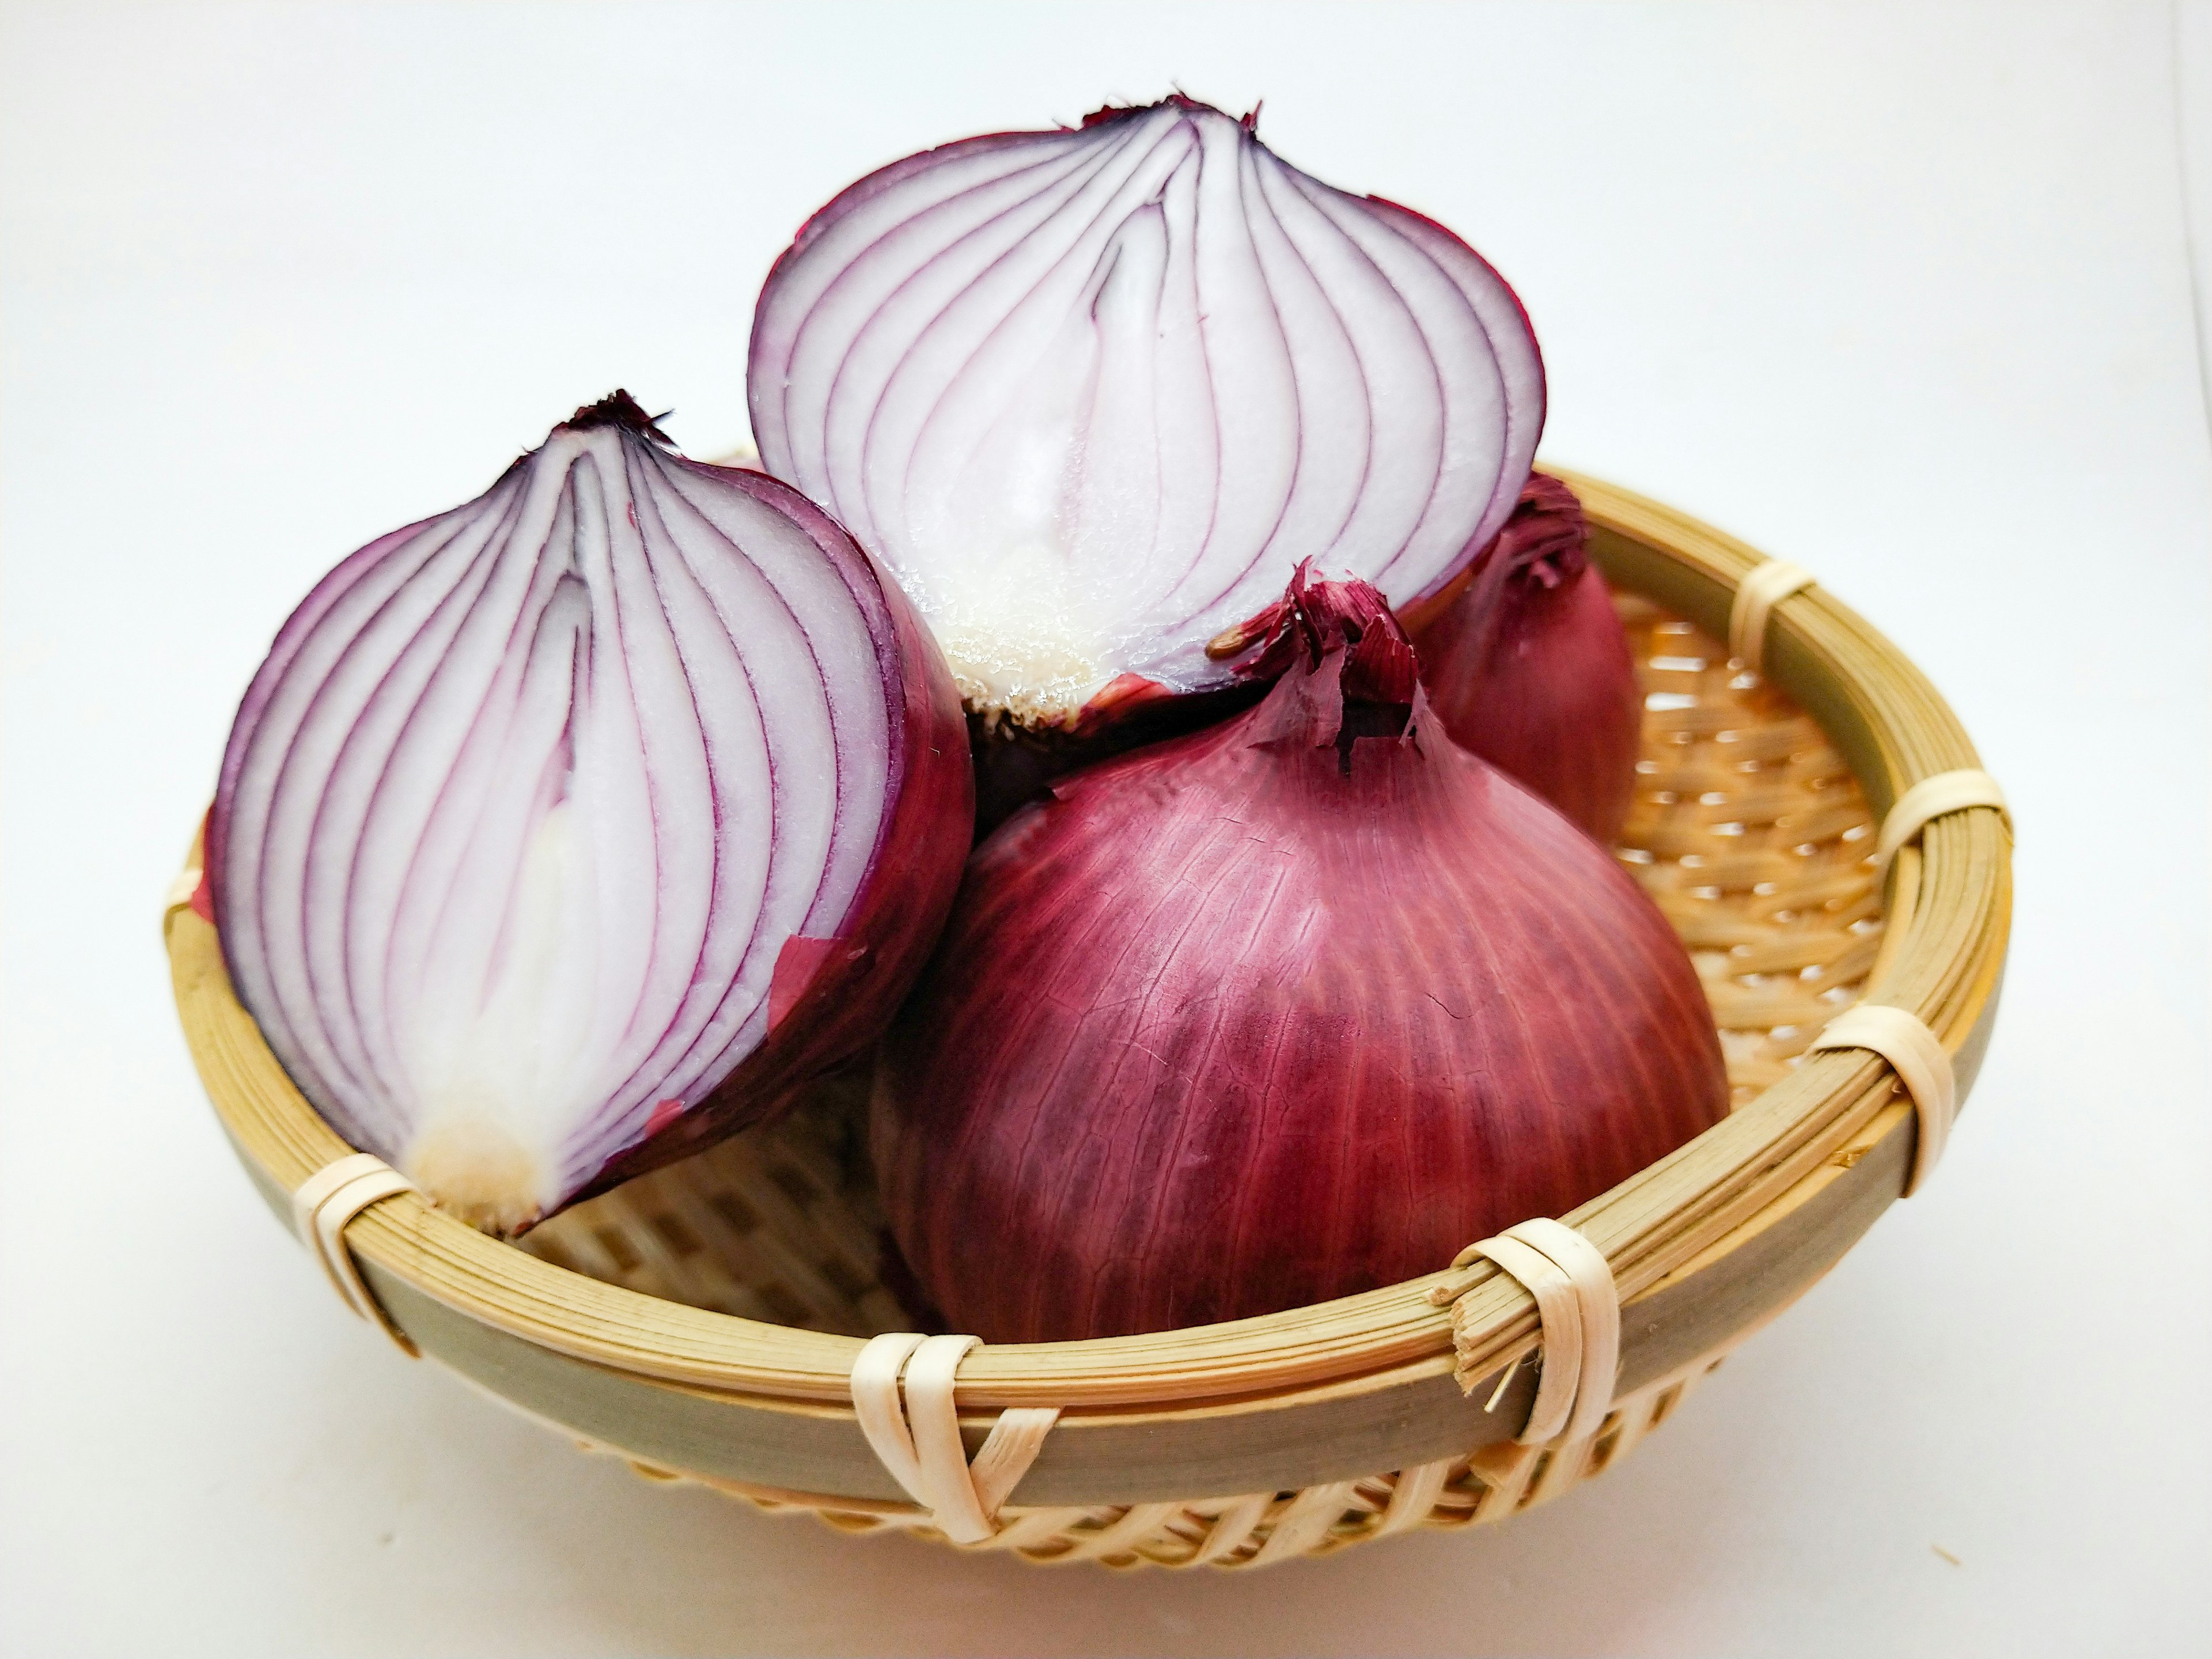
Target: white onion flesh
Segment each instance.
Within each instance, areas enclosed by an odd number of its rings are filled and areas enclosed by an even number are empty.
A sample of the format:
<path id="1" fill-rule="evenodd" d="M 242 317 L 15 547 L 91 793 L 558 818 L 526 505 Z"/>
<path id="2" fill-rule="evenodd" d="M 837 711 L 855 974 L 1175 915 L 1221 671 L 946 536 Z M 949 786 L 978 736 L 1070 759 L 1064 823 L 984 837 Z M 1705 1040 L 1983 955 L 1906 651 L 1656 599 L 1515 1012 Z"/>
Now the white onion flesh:
<path id="1" fill-rule="evenodd" d="M 908 756 L 893 594 L 836 528 L 773 480 L 684 462 L 634 426 L 585 423 L 583 410 L 474 502 L 375 542 L 336 569 L 288 623 L 240 711 L 210 832 L 218 923 L 236 988 L 292 1079 L 346 1139 L 383 1156 L 470 1218 L 508 1230 L 558 1206 L 620 1153 L 706 1098 L 764 1039 L 778 958 L 787 940 L 839 936 L 873 877 Z"/>
<path id="2" fill-rule="evenodd" d="M 856 184 L 817 214 L 772 272 L 755 321 L 748 389 L 763 465 L 830 507 L 895 574 L 936 632 L 969 703 L 1038 723 L 1069 723 L 1118 676 L 1133 673 L 1179 693 L 1229 683 L 1204 642 L 1279 598 L 1292 569 L 1310 556 L 1372 581 L 1401 608 L 1433 594 L 1464 568 L 1505 520 L 1533 458 L 1544 408 L 1542 367 L 1523 312 L 1498 274 L 1450 232 L 1395 204 L 1335 190 L 1284 163 L 1255 138 L 1249 122 L 1176 98 L 1067 130 L 989 136 L 915 155 Z"/>

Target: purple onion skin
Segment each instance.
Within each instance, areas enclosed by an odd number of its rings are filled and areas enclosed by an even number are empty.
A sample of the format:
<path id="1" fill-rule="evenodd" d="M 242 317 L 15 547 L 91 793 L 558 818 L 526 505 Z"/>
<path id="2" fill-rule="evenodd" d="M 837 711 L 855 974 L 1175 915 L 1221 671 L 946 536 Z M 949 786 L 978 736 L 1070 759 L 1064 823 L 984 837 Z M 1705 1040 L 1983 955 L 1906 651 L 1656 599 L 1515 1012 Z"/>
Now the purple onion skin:
<path id="1" fill-rule="evenodd" d="M 1454 739 L 1541 796 L 1603 846 L 1617 842 L 1632 801 L 1644 700 L 1627 641 L 1601 576 L 1586 560 L 1587 523 L 1570 488 L 1554 477 L 1534 473 L 1488 557 L 1500 562 L 1497 580 L 1486 583 L 1482 569 L 1449 605 L 1413 634 L 1431 707 Z"/>
<path id="2" fill-rule="evenodd" d="M 970 714 L 969 722 L 975 787 L 975 838 L 980 842 L 1020 807 L 1040 798 L 1057 779 L 1140 747 L 1206 728 L 1248 708 L 1259 700 L 1265 686 L 1242 684 L 1212 691 L 1134 697 L 1077 728 L 1030 728 Z"/>
<path id="3" fill-rule="evenodd" d="M 1415 689 L 1408 705 L 1341 697 L 1342 639 L 1315 665 L 1302 656 L 1255 709 L 1199 734 L 1147 748 L 1065 779 L 975 850 L 939 951 L 884 1045 L 872 1104 L 872 1143 L 889 1221 L 907 1261 L 954 1328 L 999 1343 L 1099 1338 L 1232 1320 L 1367 1291 L 1443 1267 L 1463 1245 L 1527 1218 L 1562 1214 L 1680 1146 L 1725 1115 L 1728 1096 L 1716 1030 L 1686 954 L 1656 909 L 1608 855 L 1544 803 L 1445 738 Z"/>

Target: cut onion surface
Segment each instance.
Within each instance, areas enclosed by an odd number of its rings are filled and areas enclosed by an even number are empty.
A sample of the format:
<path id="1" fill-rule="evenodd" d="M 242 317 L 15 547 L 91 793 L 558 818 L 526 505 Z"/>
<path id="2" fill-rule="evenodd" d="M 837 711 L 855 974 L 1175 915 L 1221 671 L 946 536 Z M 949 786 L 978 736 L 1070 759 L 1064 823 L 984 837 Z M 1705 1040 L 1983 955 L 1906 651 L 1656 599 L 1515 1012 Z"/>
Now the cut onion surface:
<path id="1" fill-rule="evenodd" d="M 1282 675 L 1257 707 L 1199 734 L 1151 746 L 1061 779 L 975 850 L 939 951 L 882 1046 L 871 1136 L 886 1213 L 906 1261 L 954 1328 L 996 1342 L 1096 1338 L 1231 1320 L 1348 1295 L 1443 1268 L 1463 1245 L 1525 1218 L 1563 1214 L 1680 1146 L 1726 1114 L 1728 1089 L 1713 1019 L 1681 942 L 1615 860 L 1535 796 L 1449 739 L 1427 706 L 1407 639 L 1371 586 L 1309 581 L 1304 570 L 1259 644 L 1261 670 Z"/>
<path id="2" fill-rule="evenodd" d="M 1503 523 L 1528 472 L 1545 410 L 1542 365 L 1524 312 L 1499 276 L 1454 234 L 1407 208 L 1334 189 L 1285 164 L 1256 138 L 1253 123 L 1178 95 L 1147 107 L 1098 111 L 1079 129 L 987 135 L 910 156 L 854 184 L 815 215 L 772 270 L 755 319 L 748 391 L 764 465 L 826 505 L 893 571 L 937 633 L 970 709 L 1034 726 L 1095 728 L 1158 697 L 1221 689 L 1237 678 L 1207 642 L 1277 597 L 1300 562 L 1316 557 L 1371 581 L 1402 610 L 1438 596 Z"/>
<path id="3" fill-rule="evenodd" d="M 773 478 L 682 459 L 625 392 L 575 413 L 476 501 L 381 538 L 341 563 L 291 616 L 246 694 L 228 744 L 208 836 L 214 914 L 236 991 L 301 1091 L 345 1139 L 400 1167 L 434 1199 L 481 1226 L 507 1232 L 777 1109 L 799 1084 L 864 1050 L 895 1008 L 939 929 L 970 834 L 971 787 L 963 716 L 945 664 L 898 590 L 828 516 Z"/>

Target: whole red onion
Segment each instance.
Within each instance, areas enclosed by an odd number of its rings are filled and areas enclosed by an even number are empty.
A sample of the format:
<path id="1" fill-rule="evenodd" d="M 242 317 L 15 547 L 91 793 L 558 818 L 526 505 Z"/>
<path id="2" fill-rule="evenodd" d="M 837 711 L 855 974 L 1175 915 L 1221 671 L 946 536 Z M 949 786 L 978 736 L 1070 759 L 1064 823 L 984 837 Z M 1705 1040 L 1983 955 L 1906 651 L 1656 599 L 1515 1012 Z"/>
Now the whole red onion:
<path id="1" fill-rule="evenodd" d="M 969 837 L 970 781 L 963 717 L 946 665 L 899 591 L 820 510 L 773 478 L 682 459 L 635 403 L 621 392 L 575 414 L 473 502 L 384 537 L 342 562 L 293 613 L 246 694 L 231 736 L 207 837 L 213 912 L 236 991 L 296 1085 L 341 1135 L 407 1171 L 434 1198 L 483 1227 L 508 1231 L 777 1109 L 797 1085 L 871 1044 L 923 963 L 952 894 Z"/>
<path id="2" fill-rule="evenodd" d="M 1283 675 L 1259 706 L 1206 732 L 1142 750 L 1061 780 L 976 849 L 936 957 L 884 1042 L 873 1100 L 872 1145 L 890 1224 L 916 1276 L 956 1328 L 995 1341 L 1081 1339 L 1228 1320 L 1353 1293 L 1442 1267 L 1462 1245 L 1525 1218 L 1562 1213 L 1680 1146 L 1723 1115 L 1728 1097 L 1716 1031 L 1686 954 L 1661 915 L 1611 858 L 1549 807 L 1445 737 L 1418 688 L 1413 649 L 1373 587 L 1308 580 L 1302 568 L 1261 655 Z"/>
<path id="3" fill-rule="evenodd" d="M 1414 635 L 1432 708 L 1455 739 L 1541 795 L 1604 846 L 1617 841 L 1631 805 L 1640 743 L 1642 696 L 1626 639 L 1601 576 L 1587 562 L 1588 524 L 1572 489 L 1557 478 L 1534 472 L 1524 486 L 1514 512 L 1462 593 Z"/>

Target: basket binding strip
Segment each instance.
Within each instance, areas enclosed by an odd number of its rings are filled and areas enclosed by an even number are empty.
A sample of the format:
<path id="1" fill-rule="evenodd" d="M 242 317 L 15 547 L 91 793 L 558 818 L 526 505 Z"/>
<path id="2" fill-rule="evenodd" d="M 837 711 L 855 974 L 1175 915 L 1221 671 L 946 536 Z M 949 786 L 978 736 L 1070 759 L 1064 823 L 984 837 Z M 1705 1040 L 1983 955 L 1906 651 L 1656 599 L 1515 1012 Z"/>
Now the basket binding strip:
<path id="1" fill-rule="evenodd" d="M 1727 635 L 1730 656 L 1755 674 L 1763 669 L 1765 641 L 1772 611 L 1782 601 L 1814 585 L 1816 579 L 1804 568 L 1783 560 L 1769 560 L 1749 571 L 1740 581 L 1731 602 Z"/>
<path id="2" fill-rule="evenodd" d="M 1615 1266 L 1631 1317 L 1628 1385 L 1590 1437 L 1523 1447 L 1510 1439 L 1529 1413 L 1536 1318 L 1528 1292 L 1483 1261 L 1453 1277 L 1461 1294 L 1448 1316 L 1429 1309 L 1432 1279 L 1358 1299 L 1330 1321 L 1286 1319 L 1066 1350 L 978 1349 L 958 1366 L 959 1425 L 972 1451 L 1004 1407 L 1062 1409 L 1059 1428 L 982 1542 L 1036 1560 L 1252 1565 L 1419 1526 L 1492 1520 L 1556 1494 L 1630 1449 L 1746 1331 L 1717 1328 L 1694 1353 L 1648 1340 L 1654 1328 L 1696 1334 L 1705 1282 L 1787 1235 L 1808 1267 L 1753 1324 L 1797 1294 L 1905 1183 L 1913 1129 L 1885 1062 L 1869 1052 L 1813 1053 L 1819 1033 L 1870 983 L 1934 1034 L 1968 1083 L 1988 1026 L 2009 901 L 2004 831 L 1980 799 L 1948 805 L 1884 867 L 1875 861 L 1874 814 L 1852 772 L 1901 820 L 1916 779 L 1972 769 L 1972 747 L 1909 665 L 1821 591 L 1795 587 L 1760 629 L 1771 672 L 1819 712 L 1828 732 L 1705 631 L 1727 628 L 1735 584 L 1759 556 L 1655 504 L 1577 478 L 1599 532 L 1593 550 L 1612 579 L 1651 597 L 1620 599 L 1650 695 L 1639 789 L 1623 856 L 1689 944 L 1722 1028 L 1737 1113 L 1698 1143 L 1568 1218 Z M 848 1097 L 830 1088 L 805 1112 L 557 1217 L 516 1249 L 469 1234 L 406 1194 L 373 1205 L 346 1232 L 372 1304 L 477 1384 L 659 1476 L 680 1473 L 772 1508 L 806 1510 L 845 1529 L 934 1531 L 929 1510 L 838 1452 L 854 1341 L 913 1323 L 876 1276 L 878 1227 Z M 1452 1331 L 1477 1391 L 1452 1455 L 1425 1454 L 1395 1474 L 1358 1475 L 1358 1464 L 1234 1487 L 1227 1498 L 1078 1498 L 1071 1489 L 1141 1485 L 1142 1471 L 1082 1473 L 1113 1440 L 1115 1401 L 1167 1413 L 1147 1434 L 1218 1435 L 1223 1469 L 1253 1468 L 1229 1443 L 1250 1411 L 1349 1438 L 1338 1395 L 1429 1401 L 1393 1418 L 1442 1413 Z M 212 938 L 179 886 L 168 920 L 180 1005 L 197 1060 L 249 1168 L 271 1203 L 346 1150 L 303 1108 L 230 997 Z M 660 1416 L 679 1408 L 738 1423 L 793 1417 L 792 1472 L 733 1472 L 721 1447 Z M 615 1404 L 573 1391 L 571 1375 L 631 1379 Z M 678 1304 L 784 1328 L 710 1321 Z M 1511 1383 L 1486 1423 L 1480 1409 L 1500 1380 Z M 623 1289 L 600 1291 L 531 1257 Z M 696 1385 L 668 1395 L 654 1376 Z"/>

